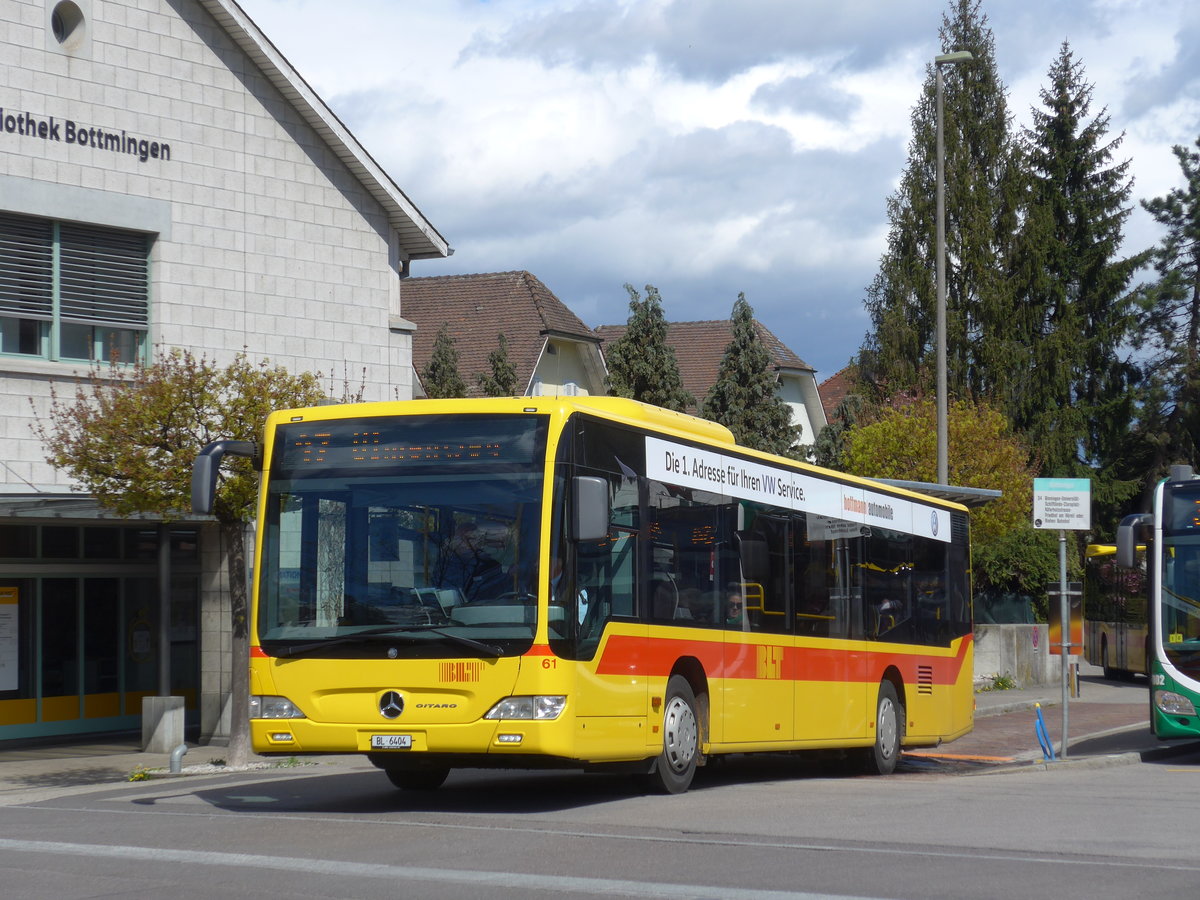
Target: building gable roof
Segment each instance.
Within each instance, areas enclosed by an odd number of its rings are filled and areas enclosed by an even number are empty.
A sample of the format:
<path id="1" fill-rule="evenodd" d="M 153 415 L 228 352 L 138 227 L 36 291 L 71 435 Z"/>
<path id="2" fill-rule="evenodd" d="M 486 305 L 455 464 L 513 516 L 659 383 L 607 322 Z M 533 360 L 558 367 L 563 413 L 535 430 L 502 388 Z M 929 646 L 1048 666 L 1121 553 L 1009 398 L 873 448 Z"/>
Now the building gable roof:
<path id="1" fill-rule="evenodd" d="M 526 271 L 411 278 L 401 281 L 401 312 L 418 326 L 413 338 L 413 364 L 418 374 L 429 364 L 436 336 L 443 323 L 447 323 L 458 354 L 458 370 L 468 387 L 469 396 L 480 395 L 475 376 L 491 372 L 487 356 L 498 348 L 498 334 L 505 334 L 509 359 L 516 370 L 519 389 L 527 389 L 548 336 L 557 336 L 599 345 L 599 338 L 536 277 Z"/>
<path id="2" fill-rule="evenodd" d="M 834 421 L 837 408 L 854 387 L 857 380 L 857 368 L 852 365 L 843 368 L 820 384 L 819 390 L 827 421 Z"/>
<path id="3" fill-rule="evenodd" d="M 402 252 L 409 259 L 443 258 L 450 254 L 449 244 L 362 146 L 354 136 L 234 0 L 198 0 L 207 11 L 313 130 L 325 141 L 332 151 L 360 181 L 386 212 L 390 224 L 397 232 Z"/>
<path id="4" fill-rule="evenodd" d="M 722 357 L 732 338 L 732 323 L 728 320 L 668 323 L 667 341 L 674 349 L 684 388 L 696 398 L 697 406 L 702 404 L 707 393 L 716 382 Z M 798 370 L 811 373 L 812 369 L 761 323 L 755 320 L 754 325 L 771 357 L 771 364 L 777 370 Z M 609 347 L 625 333 L 627 325 L 605 325 L 596 328 L 596 332 Z"/>

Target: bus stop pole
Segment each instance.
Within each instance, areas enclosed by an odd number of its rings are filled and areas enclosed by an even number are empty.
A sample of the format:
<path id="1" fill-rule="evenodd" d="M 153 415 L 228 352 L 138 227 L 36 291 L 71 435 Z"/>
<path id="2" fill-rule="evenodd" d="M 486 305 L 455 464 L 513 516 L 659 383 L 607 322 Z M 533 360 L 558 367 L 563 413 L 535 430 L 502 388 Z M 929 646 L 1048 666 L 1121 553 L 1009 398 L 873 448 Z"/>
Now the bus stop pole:
<path id="1" fill-rule="evenodd" d="M 1060 759 L 1066 759 L 1068 754 L 1069 690 L 1069 663 L 1071 647 L 1070 638 L 1070 604 L 1067 577 L 1066 529 L 1060 529 L 1060 560 L 1060 630 L 1062 722 Z"/>

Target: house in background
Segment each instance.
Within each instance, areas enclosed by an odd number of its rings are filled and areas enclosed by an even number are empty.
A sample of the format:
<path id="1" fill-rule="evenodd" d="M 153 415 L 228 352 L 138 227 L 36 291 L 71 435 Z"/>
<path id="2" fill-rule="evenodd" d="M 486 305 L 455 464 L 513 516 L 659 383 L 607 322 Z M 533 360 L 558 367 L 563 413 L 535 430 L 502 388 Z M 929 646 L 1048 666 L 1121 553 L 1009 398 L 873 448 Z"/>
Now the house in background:
<path id="1" fill-rule="evenodd" d="M 857 367 L 853 365 L 847 365 L 819 385 L 820 394 L 827 421 L 834 421 L 838 407 L 856 385 L 857 379 Z"/>
<path id="2" fill-rule="evenodd" d="M 604 395 L 606 370 L 600 348 L 600 338 L 536 277 L 527 271 L 505 272 L 404 279 L 401 283 L 401 302 L 405 319 L 414 325 L 412 357 L 416 383 L 431 359 L 435 338 L 443 323 L 448 324 L 458 357 L 458 371 L 467 386 L 469 396 L 481 396 L 477 376 L 491 372 L 488 356 L 498 348 L 498 334 L 505 334 L 508 356 L 517 373 L 519 395 Z"/>
<path id="3" fill-rule="evenodd" d="M 731 322 L 727 320 L 669 323 L 667 341 L 674 348 L 684 388 L 696 398 L 697 406 L 687 411 L 695 413 L 716 381 L 722 357 L 733 336 Z M 757 319 L 754 324 L 771 357 L 771 363 L 778 376 L 779 393 L 791 410 L 793 427 L 800 429 L 799 444 L 810 447 L 827 421 L 815 376 L 815 370 L 801 359 Z M 626 325 L 606 325 L 597 327 L 596 332 L 609 347 L 626 332 Z"/>

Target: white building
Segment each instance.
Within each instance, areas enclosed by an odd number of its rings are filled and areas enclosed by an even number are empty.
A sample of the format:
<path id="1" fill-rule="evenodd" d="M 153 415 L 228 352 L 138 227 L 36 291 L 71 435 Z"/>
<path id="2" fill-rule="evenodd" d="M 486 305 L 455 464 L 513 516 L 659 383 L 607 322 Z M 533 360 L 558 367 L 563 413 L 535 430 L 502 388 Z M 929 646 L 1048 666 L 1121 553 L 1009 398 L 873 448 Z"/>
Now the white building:
<path id="1" fill-rule="evenodd" d="M 413 261 L 446 257 L 447 243 L 233 0 L 5 0 L 0 12 L 0 287 L 0 740 L 138 728 L 142 696 L 155 693 L 156 523 L 115 519 L 73 490 L 68 478 L 48 465 L 30 424 L 48 412 L 51 383 L 67 394 L 94 361 L 149 359 L 160 349 L 184 347 L 224 365 L 238 354 L 357 385 L 365 372 L 365 400 L 412 397 L 411 324 L 402 317 L 400 283 Z M 200 522 L 172 528 L 172 691 L 187 696 L 193 737 L 219 734 L 229 664 L 216 531 Z"/>

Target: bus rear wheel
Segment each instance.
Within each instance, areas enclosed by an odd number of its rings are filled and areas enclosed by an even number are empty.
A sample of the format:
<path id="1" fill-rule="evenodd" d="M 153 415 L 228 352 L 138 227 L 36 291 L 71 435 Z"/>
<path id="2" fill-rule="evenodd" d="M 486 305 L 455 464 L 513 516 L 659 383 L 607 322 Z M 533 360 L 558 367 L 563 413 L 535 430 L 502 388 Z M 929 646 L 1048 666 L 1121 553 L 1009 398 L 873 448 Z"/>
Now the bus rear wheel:
<path id="1" fill-rule="evenodd" d="M 888 775 L 895 771 L 901 752 L 901 744 L 905 719 L 904 707 L 900 702 L 894 685 L 886 680 L 880 683 L 875 724 L 876 739 L 874 744 L 865 754 L 866 768 L 869 774 Z"/>
<path id="2" fill-rule="evenodd" d="M 663 714 L 663 749 L 655 763 L 654 772 L 649 776 L 651 788 L 670 795 L 686 792 L 694 777 L 700 751 L 700 730 L 695 697 L 690 685 L 683 676 L 673 675 L 668 681 Z"/>
<path id="3" fill-rule="evenodd" d="M 449 768 L 423 768 L 419 769 L 407 768 L 388 767 L 383 769 L 388 778 L 395 787 L 405 790 L 428 791 L 436 790 L 444 783 L 449 774 Z"/>

